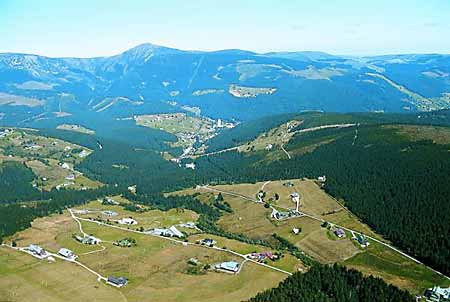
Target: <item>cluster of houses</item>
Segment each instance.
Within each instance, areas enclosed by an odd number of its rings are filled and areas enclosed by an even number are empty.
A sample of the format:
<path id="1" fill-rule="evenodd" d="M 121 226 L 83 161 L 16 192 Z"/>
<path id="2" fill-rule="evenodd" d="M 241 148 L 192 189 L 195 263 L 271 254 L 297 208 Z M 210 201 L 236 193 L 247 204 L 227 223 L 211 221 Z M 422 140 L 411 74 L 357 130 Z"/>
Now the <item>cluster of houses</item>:
<path id="1" fill-rule="evenodd" d="M 1 138 L 5 137 L 13 132 L 13 130 L 11 129 L 1 129 L 0 132 L 0 138 Z"/>
<path id="2" fill-rule="evenodd" d="M 231 273 L 235 273 L 239 272 L 240 263 L 233 261 L 226 261 L 228 262 L 224 262 L 217 264 L 214 266 L 216 270 Z"/>
<path id="3" fill-rule="evenodd" d="M 93 236 L 83 236 L 83 237 L 78 235 L 74 235 L 74 238 L 78 241 L 84 244 L 91 245 L 96 245 L 102 242 L 101 241 L 101 240 Z"/>
<path id="4" fill-rule="evenodd" d="M 446 302 L 450 301 L 450 288 L 442 288 L 438 286 L 434 287 L 426 290 L 424 296 L 426 297 L 427 301 L 434 302 Z"/>
<path id="5" fill-rule="evenodd" d="M 185 235 L 174 226 L 169 227 L 171 228 L 156 228 L 149 231 L 147 232 L 150 234 L 167 237 L 174 237 L 183 238 L 184 236 Z"/>
<path id="6" fill-rule="evenodd" d="M 273 252 L 267 251 L 269 252 L 253 253 L 247 255 L 247 258 L 260 262 L 262 262 L 267 259 L 273 260 L 277 259 L 277 256 L 272 253 Z"/>

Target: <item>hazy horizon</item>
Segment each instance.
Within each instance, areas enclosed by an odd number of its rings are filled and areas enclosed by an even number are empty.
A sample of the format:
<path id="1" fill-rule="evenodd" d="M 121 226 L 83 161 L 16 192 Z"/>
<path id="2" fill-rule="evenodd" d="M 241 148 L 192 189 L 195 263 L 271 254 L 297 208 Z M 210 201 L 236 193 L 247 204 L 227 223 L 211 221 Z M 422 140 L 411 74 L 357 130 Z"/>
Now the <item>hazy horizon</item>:
<path id="1" fill-rule="evenodd" d="M 439 0 L 427 1 L 397 1 L 393 3 L 384 0 L 373 3 L 363 3 L 353 0 L 316 3 L 309 1 L 296 1 L 281 3 L 274 1 L 208 1 L 202 0 L 191 2 L 172 0 L 161 2 L 140 1 L 111 3 L 105 0 L 91 1 L 84 0 L 61 3 L 49 0 L 34 2 L 21 0 L 7 1 L 0 2 L 0 52 L 36 54 L 51 57 L 98 57 L 115 55 L 143 43 L 150 43 L 178 49 L 210 51 L 229 49 L 240 49 L 261 53 L 276 51 L 321 51 L 336 55 L 363 56 L 394 54 L 434 53 L 449 54 L 450 40 L 442 37 L 450 36 L 450 1 Z"/>

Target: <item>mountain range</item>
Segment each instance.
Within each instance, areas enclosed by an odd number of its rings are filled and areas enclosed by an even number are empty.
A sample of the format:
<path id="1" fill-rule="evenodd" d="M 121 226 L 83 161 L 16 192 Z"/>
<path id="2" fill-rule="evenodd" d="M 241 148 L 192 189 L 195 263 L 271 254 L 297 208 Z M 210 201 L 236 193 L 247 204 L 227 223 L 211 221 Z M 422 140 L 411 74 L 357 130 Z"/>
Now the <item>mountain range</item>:
<path id="1" fill-rule="evenodd" d="M 0 54 L 0 124 L 28 126 L 39 126 L 43 123 L 57 124 L 69 121 L 81 123 L 86 120 L 104 117 L 122 119 L 141 114 L 184 111 L 213 118 L 244 121 L 276 113 L 307 111 L 343 112 L 414 112 L 450 108 L 450 55 L 430 54 L 397 55 L 362 57 L 338 56 L 320 52 L 274 52 L 261 54 L 244 50 L 200 51 L 186 51 L 149 44 L 143 44 L 115 56 L 91 58 L 52 58 L 28 54 L 6 53 Z"/>

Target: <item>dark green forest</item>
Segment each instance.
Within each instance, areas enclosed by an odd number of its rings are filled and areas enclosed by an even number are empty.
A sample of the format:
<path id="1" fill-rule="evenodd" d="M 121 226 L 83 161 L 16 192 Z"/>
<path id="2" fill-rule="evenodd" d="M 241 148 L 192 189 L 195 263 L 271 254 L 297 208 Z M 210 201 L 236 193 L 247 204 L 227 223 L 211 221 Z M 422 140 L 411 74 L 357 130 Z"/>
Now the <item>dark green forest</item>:
<path id="1" fill-rule="evenodd" d="M 365 277 L 359 272 L 355 270 L 349 270 L 338 265 L 330 266 L 315 265 L 306 273 L 296 273 L 280 283 L 278 287 L 267 290 L 250 299 L 249 302 L 294 302 L 298 301 L 307 302 L 357 302 L 361 301 L 382 302 L 404 302 L 415 301 L 411 295 L 391 285 L 386 284 L 382 279 L 371 277 Z"/>

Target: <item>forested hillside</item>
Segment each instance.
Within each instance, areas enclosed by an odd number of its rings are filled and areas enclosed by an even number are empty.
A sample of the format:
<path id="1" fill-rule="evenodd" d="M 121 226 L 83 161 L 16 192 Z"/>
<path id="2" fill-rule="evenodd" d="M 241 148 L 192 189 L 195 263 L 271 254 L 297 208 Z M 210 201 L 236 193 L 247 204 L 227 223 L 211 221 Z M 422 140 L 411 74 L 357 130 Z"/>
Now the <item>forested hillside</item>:
<path id="1" fill-rule="evenodd" d="M 406 292 L 387 284 L 380 279 L 371 277 L 364 277 L 360 272 L 353 270 L 348 270 L 343 267 L 337 266 L 322 266 L 316 265 L 306 273 L 296 273 L 284 281 L 276 288 L 268 290 L 249 300 L 249 302 L 292 302 L 296 301 L 309 302 L 357 302 L 361 301 L 382 302 L 403 302 L 414 301 L 413 297 Z"/>
<path id="2" fill-rule="evenodd" d="M 12 202 L 24 200 L 30 200 L 39 196 L 39 191 L 32 186 L 31 183 L 35 176 L 33 172 L 23 164 L 12 162 L 7 162 L 0 165 L 0 203 Z"/>

